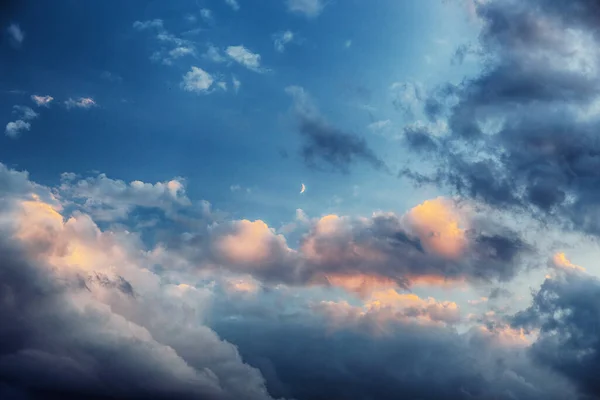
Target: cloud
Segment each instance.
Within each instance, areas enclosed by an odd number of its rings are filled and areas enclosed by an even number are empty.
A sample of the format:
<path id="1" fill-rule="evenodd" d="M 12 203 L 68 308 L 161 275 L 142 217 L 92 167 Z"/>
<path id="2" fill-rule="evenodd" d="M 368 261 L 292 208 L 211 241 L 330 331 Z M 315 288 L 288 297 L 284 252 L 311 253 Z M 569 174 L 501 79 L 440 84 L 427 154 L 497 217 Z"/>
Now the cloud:
<path id="1" fill-rule="evenodd" d="M 532 305 L 512 318 L 513 327 L 539 331 L 538 338 L 529 349 L 529 354 L 539 365 L 550 368 L 575 382 L 584 394 L 594 398 L 600 395 L 600 387 L 591 372 L 600 366 L 598 355 L 600 351 L 597 335 L 600 318 L 599 305 L 596 300 L 600 294 L 600 281 L 579 269 L 567 268 L 556 276 L 547 278 L 533 297 Z"/>
<path id="2" fill-rule="evenodd" d="M 287 0 L 286 3 L 289 11 L 295 13 L 302 14 L 308 18 L 312 18 L 316 17 L 321 14 L 325 6 L 324 0 Z"/>
<path id="3" fill-rule="evenodd" d="M 7 31 L 13 44 L 18 47 L 21 46 L 24 40 L 25 36 L 24 32 L 23 32 L 18 24 L 17 24 L 12 23 L 7 29 Z"/>
<path id="4" fill-rule="evenodd" d="M 225 3 L 231 7 L 234 11 L 238 11 L 240 8 L 239 4 L 237 0 L 225 0 Z"/>
<path id="5" fill-rule="evenodd" d="M 258 72 L 263 72 L 268 71 L 260 66 L 261 61 L 261 57 L 259 54 L 251 52 L 251 51 L 242 45 L 237 46 L 228 46 L 225 52 L 228 56 L 235 61 L 240 64 L 253 71 Z"/>
<path id="6" fill-rule="evenodd" d="M 32 95 L 31 98 L 36 104 L 38 106 L 39 106 L 49 107 L 49 104 L 55 99 L 51 96 L 47 95 L 43 96 L 37 95 Z"/>
<path id="7" fill-rule="evenodd" d="M 241 81 L 239 81 L 236 77 L 232 75 L 232 83 L 234 90 L 236 94 L 238 93 L 241 86 Z"/>
<path id="8" fill-rule="evenodd" d="M 211 44 L 209 44 L 206 52 L 204 55 L 205 58 L 209 59 L 209 60 L 217 63 L 221 63 L 226 61 L 226 58 L 223 56 L 218 48 Z"/>
<path id="9" fill-rule="evenodd" d="M 133 23 L 133 27 L 137 30 L 158 29 L 162 29 L 164 26 L 163 20 L 159 19 L 153 19 L 155 20 L 140 21 L 136 21 Z"/>
<path id="10" fill-rule="evenodd" d="M 346 40 L 344 44 L 344 47 L 348 49 L 349 48 L 352 46 L 352 40 Z"/>
<path id="11" fill-rule="evenodd" d="M 186 91 L 198 93 L 208 93 L 215 79 L 208 73 L 202 69 L 193 65 L 190 70 L 183 76 L 183 80 L 181 83 L 181 87 Z"/>
<path id="12" fill-rule="evenodd" d="M 29 131 L 31 127 L 31 123 L 21 120 L 12 121 L 7 124 L 5 130 L 5 135 L 13 139 L 18 137 L 23 131 Z"/>
<path id="13" fill-rule="evenodd" d="M 93 98 L 87 97 L 80 97 L 79 99 L 75 100 L 71 98 L 70 98 L 64 102 L 67 109 L 78 108 L 85 109 L 89 109 L 97 106 L 97 104 Z"/>
<path id="14" fill-rule="evenodd" d="M 5 128 L 5 135 L 13 139 L 18 138 L 21 133 L 25 131 L 29 131 L 31 128 L 31 123 L 27 122 L 38 117 L 40 115 L 29 107 L 25 106 L 15 105 L 13 108 L 13 114 L 16 114 L 18 119 L 14 121 L 8 122 Z"/>
<path id="15" fill-rule="evenodd" d="M 600 176 L 597 172 L 600 164 L 600 149 L 595 135 L 600 119 L 600 115 L 593 111 L 600 94 L 600 55 L 596 22 L 592 16 L 598 11 L 597 5 L 590 1 L 577 0 L 567 3 L 540 0 L 512 1 L 475 2 L 474 8 L 482 26 L 479 47 L 486 68 L 457 85 L 445 84 L 435 93 L 428 95 L 424 105 L 425 111 L 431 118 L 442 117 L 448 120 L 448 132 L 440 136 L 432 135 L 426 140 L 407 140 L 407 144 L 434 164 L 436 172 L 427 176 L 412 174 L 420 182 L 431 182 L 454 190 L 457 194 L 476 199 L 500 208 L 524 211 L 544 220 L 557 223 L 566 228 L 596 234 L 600 233 L 597 205 Z"/>
<path id="16" fill-rule="evenodd" d="M 203 19 L 208 22 L 212 22 L 214 19 L 213 14 L 211 10 L 206 8 L 204 8 L 200 10 L 200 14 Z"/>
<path id="17" fill-rule="evenodd" d="M 276 51 L 280 52 L 281 53 L 285 51 L 285 46 L 294 40 L 294 33 L 288 30 L 276 33 L 272 36 L 273 38 L 274 44 Z"/>
<path id="18" fill-rule="evenodd" d="M 255 400 L 270 400 L 260 372 L 243 362 L 234 346 L 219 339 L 215 332 L 202 323 L 203 311 L 199 304 L 207 304 L 212 295 L 210 289 L 187 284 L 161 282 L 160 277 L 147 268 L 153 263 L 137 236 L 126 230 L 101 230 L 87 214 L 77 211 L 67 215 L 60 204 L 66 193 L 58 200 L 49 189 L 31 183 L 25 173 L 19 173 L 0 166 L 0 280 L 0 318 L 7 323 L 0 325 L 0 381 L 9 385 L 0 389 L 0 394 L 19 393 L 29 398 L 133 398 L 166 399 L 175 396 L 183 399 L 202 398 L 218 400 L 245 398 Z M 157 189 L 153 186 L 146 189 L 151 193 Z"/>
<path id="19" fill-rule="evenodd" d="M 387 170 L 386 164 L 368 147 L 365 139 L 351 133 L 347 133 L 329 124 L 319 113 L 311 98 L 302 87 L 295 86 L 286 87 L 286 93 L 293 97 L 295 114 L 298 120 L 298 129 L 305 141 L 301 152 L 308 166 L 319 167 L 323 162 L 335 171 L 348 172 L 350 165 L 360 161 L 368 163 L 376 169 Z"/>

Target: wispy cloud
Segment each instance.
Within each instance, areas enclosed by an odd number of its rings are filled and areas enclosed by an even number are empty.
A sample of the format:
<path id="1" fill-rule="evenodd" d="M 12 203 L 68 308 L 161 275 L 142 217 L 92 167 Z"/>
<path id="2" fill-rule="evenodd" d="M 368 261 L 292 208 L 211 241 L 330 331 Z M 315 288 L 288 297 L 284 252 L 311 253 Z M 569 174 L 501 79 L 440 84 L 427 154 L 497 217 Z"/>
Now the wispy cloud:
<path id="1" fill-rule="evenodd" d="M 225 3 L 231 7 L 234 11 L 238 11 L 240 8 L 240 6 L 237 0 L 225 0 Z"/>
<path id="2" fill-rule="evenodd" d="M 287 0 L 287 6 L 289 11 L 295 13 L 303 14 L 307 17 L 312 18 L 316 17 L 321 14 L 325 6 L 324 0 Z"/>
<path id="3" fill-rule="evenodd" d="M 15 105 L 13 108 L 13 114 L 16 114 L 18 119 L 10 122 L 6 124 L 5 131 L 5 135 L 13 139 L 18 138 L 23 131 L 29 131 L 31 128 L 31 123 L 27 122 L 36 118 L 40 115 L 29 107 L 25 106 Z"/>
<path id="4" fill-rule="evenodd" d="M 80 97 L 79 99 L 75 100 L 71 98 L 70 98 L 64 102 L 67 109 L 78 108 L 84 109 L 88 109 L 97 106 L 97 104 L 93 98 L 87 97 Z"/>
<path id="5" fill-rule="evenodd" d="M 49 105 L 54 99 L 52 96 L 48 95 L 43 96 L 37 95 L 32 95 L 31 98 L 36 104 L 38 106 L 50 107 L 49 106 Z"/>
<path id="6" fill-rule="evenodd" d="M 11 40 L 14 45 L 19 46 L 23 43 L 25 36 L 24 32 L 23 32 L 18 24 L 12 23 L 7 29 L 7 31 L 10 36 Z"/>
<path id="7" fill-rule="evenodd" d="M 236 46 L 229 46 L 226 50 L 226 54 L 232 59 L 238 63 L 253 71 L 258 72 L 265 72 L 266 70 L 261 65 L 261 56 L 258 54 L 251 51 L 242 45 Z"/>
<path id="8" fill-rule="evenodd" d="M 285 46 L 294 40 L 294 33 L 291 31 L 287 30 L 287 31 L 278 32 L 273 35 L 273 39 L 275 48 L 278 52 L 284 52 L 285 48 Z"/>
<path id="9" fill-rule="evenodd" d="M 158 19 L 143 21 L 135 21 L 132 27 L 138 31 L 154 31 L 156 34 L 155 38 L 159 44 L 159 49 L 153 52 L 150 58 L 152 61 L 161 62 L 165 65 L 172 65 L 176 59 L 186 56 L 196 56 L 196 48 L 193 42 L 189 40 L 181 38 L 168 31 L 164 26 L 163 20 Z M 202 16 L 210 15 L 210 10 L 203 8 Z"/>
<path id="10" fill-rule="evenodd" d="M 208 48 L 205 54 L 204 53 L 204 58 L 205 58 L 213 62 L 219 63 L 227 61 L 226 60 L 226 58 L 222 55 L 220 50 L 212 44 L 208 44 Z"/>
<path id="11" fill-rule="evenodd" d="M 235 77 L 237 76 L 232 76 L 232 83 L 234 91 L 236 94 L 238 93 L 241 86 L 241 82 Z"/>

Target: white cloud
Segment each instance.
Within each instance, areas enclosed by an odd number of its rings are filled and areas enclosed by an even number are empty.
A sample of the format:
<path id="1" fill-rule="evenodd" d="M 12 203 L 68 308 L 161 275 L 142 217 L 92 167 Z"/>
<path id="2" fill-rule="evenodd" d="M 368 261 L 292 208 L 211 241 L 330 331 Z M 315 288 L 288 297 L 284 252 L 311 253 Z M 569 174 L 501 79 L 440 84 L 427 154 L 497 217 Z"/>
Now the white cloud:
<path id="1" fill-rule="evenodd" d="M 29 131 L 31 127 L 31 124 L 22 120 L 17 120 L 13 122 L 9 122 L 6 126 L 5 131 L 6 136 L 10 137 L 11 138 L 17 138 L 22 131 Z"/>
<path id="2" fill-rule="evenodd" d="M 190 70 L 183 76 L 183 80 L 180 86 L 186 91 L 198 93 L 204 93 L 208 92 L 214 81 L 213 77 L 208 73 L 202 69 L 193 65 Z"/>
<path id="3" fill-rule="evenodd" d="M 234 76 L 232 76 L 232 83 L 234 90 L 234 91 L 236 94 L 238 93 L 241 86 L 241 82 Z"/>
<path id="4" fill-rule="evenodd" d="M 158 29 L 162 29 L 163 27 L 163 20 L 159 19 L 153 19 L 155 20 L 139 21 L 135 21 L 133 25 L 134 28 L 138 30 L 144 30 L 152 28 Z"/>
<path id="5" fill-rule="evenodd" d="M 258 72 L 262 72 L 266 71 L 260 66 L 261 59 L 260 55 L 251 51 L 242 45 L 237 46 L 229 46 L 226 50 L 227 55 L 240 64 L 253 71 Z"/>
<path id="6" fill-rule="evenodd" d="M 49 105 L 54 99 L 52 96 L 48 95 L 43 96 L 37 95 L 32 95 L 31 98 L 36 104 L 38 106 L 43 106 L 48 107 Z"/>
<path id="7" fill-rule="evenodd" d="M 88 97 L 80 97 L 79 99 L 75 100 L 71 98 L 65 101 L 65 106 L 66 104 L 67 109 L 76 108 L 88 109 L 96 106 L 97 104 L 92 98 Z"/>
<path id="8" fill-rule="evenodd" d="M 289 43 L 294 39 L 294 33 L 288 30 L 283 32 L 279 32 L 273 35 L 274 44 L 275 48 L 278 52 L 284 52 L 285 48 L 285 46 Z"/>
<path id="9" fill-rule="evenodd" d="M 180 46 L 182 47 L 177 47 L 168 52 L 171 58 L 175 59 L 188 55 L 194 55 L 195 53 L 195 49 L 190 47 Z"/>
<path id="10" fill-rule="evenodd" d="M 220 81 L 215 84 L 220 88 L 225 91 L 227 91 L 227 83 L 223 81 Z"/>
<path id="11" fill-rule="evenodd" d="M 238 11 L 240 8 L 239 3 L 236 1 L 238 0 L 225 0 L 226 4 L 228 4 L 233 10 Z"/>
<path id="12" fill-rule="evenodd" d="M 209 43 L 207 52 L 203 56 L 213 62 L 220 63 L 226 61 L 226 59 L 220 52 L 218 48 L 211 44 L 210 45 Z"/>
<path id="13" fill-rule="evenodd" d="M 325 6 L 324 2 L 321 0 L 287 0 L 288 11 L 296 13 L 303 14 L 308 17 L 311 18 L 317 17 L 323 10 Z"/>
<path id="14" fill-rule="evenodd" d="M 21 29 L 18 24 L 17 24 L 12 23 L 7 29 L 8 32 L 11 38 L 16 45 L 21 45 L 24 40 L 24 36 L 25 37 L 24 33 Z"/>

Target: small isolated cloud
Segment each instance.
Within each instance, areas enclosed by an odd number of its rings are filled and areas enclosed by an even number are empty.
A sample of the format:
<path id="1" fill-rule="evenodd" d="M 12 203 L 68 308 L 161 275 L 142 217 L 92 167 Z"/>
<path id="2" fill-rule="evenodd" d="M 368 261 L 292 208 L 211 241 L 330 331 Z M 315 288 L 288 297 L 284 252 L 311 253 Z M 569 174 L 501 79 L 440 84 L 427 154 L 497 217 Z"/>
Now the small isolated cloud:
<path id="1" fill-rule="evenodd" d="M 23 43 L 25 36 L 24 32 L 23 32 L 18 24 L 17 24 L 12 23 L 7 29 L 7 31 L 14 45 L 19 46 Z"/>
<path id="2" fill-rule="evenodd" d="M 383 133 L 390 128 L 392 124 L 391 120 L 387 119 L 388 120 L 381 120 L 373 122 L 372 123 L 368 125 L 368 129 L 373 132 L 375 133 L 379 133 L 379 134 Z"/>
<path id="3" fill-rule="evenodd" d="M 22 131 L 29 131 L 31 127 L 31 124 L 22 120 L 17 120 L 13 122 L 9 122 L 6 126 L 5 131 L 6 136 L 7 136 L 14 139 L 18 137 Z"/>
<path id="4" fill-rule="evenodd" d="M 188 55 L 194 55 L 195 53 L 195 49 L 190 47 L 182 46 L 173 49 L 169 51 L 169 55 L 171 59 L 175 59 Z"/>
<path id="5" fill-rule="evenodd" d="M 325 6 L 323 0 L 287 0 L 287 6 L 289 11 L 291 12 L 305 15 L 307 17 L 312 18 L 316 17 L 321 14 Z"/>
<path id="6" fill-rule="evenodd" d="M 181 86 L 185 91 L 199 93 L 207 93 L 212 85 L 214 81 L 213 77 L 208 73 L 202 69 L 193 65 L 190 70 L 183 77 L 183 81 L 181 82 Z"/>
<path id="7" fill-rule="evenodd" d="M 352 45 L 352 40 L 348 40 L 344 43 L 344 47 L 346 48 L 350 48 Z"/>
<path id="8" fill-rule="evenodd" d="M 258 54 L 251 51 L 242 45 L 236 46 L 229 46 L 226 50 L 227 55 L 232 59 L 238 63 L 253 71 L 258 72 L 265 72 L 265 69 L 260 66 L 261 60 L 261 56 Z"/>
<path id="9" fill-rule="evenodd" d="M 238 93 L 241 86 L 241 82 L 234 76 L 232 76 L 232 83 L 234 90 L 234 91 L 236 94 Z"/>
<path id="10" fill-rule="evenodd" d="M 135 21 L 133 25 L 134 28 L 138 30 L 155 29 L 162 29 L 163 27 L 163 20 L 159 19 L 153 19 L 155 20 L 139 21 Z"/>
<path id="11" fill-rule="evenodd" d="M 48 95 L 43 96 L 37 95 L 32 95 L 31 98 L 36 104 L 38 106 L 50 107 L 49 106 L 49 105 L 54 99 L 52 96 Z"/>
<path id="12" fill-rule="evenodd" d="M 350 166 L 358 162 L 366 162 L 376 169 L 387 170 L 387 166 L 374 152 L 368 145 L 365 139 L 355 134 L 346 132 L 332 125 L 320 115 L 319 111 L 308 94 L 302 87 L 296 86 L 286 87 L 286 92 L 294 99 L 294 110 L 299 124 L 298 129 L 305 141 L 301 152 L 307 165 L 311 167 L 318 167 L 326 165 L 337 171 L 347 173 Z"/>
<path id="13" fill-rule="evenodd" d="M 273 37 L 274 45 L 276 50 L 281 53 L 284 52 L 285 48 L 286 45 L 294 40 L 294 33 L 288 30 L 287 31 L 279 32 L 274 34 Z"/>
<path id="14" fill-rule="evenodd" d="M 211 10 L 206 8 L 204 8 L 200 10 L 200 14 L 203 20 L 207 22 L 212 22 L 214 19 L 213 14 Z"/>
<path id="15" fill-rule="evenodd" d="M 211 44 L 208 44 L 208 48 L 205 54 L 204 55 L 205 58 L 213 62 L 217 63 L 221 63 L 226 61 L 226 59 L 221 53 L 219 49 L 215 46 Z"/>
<path id="16" fill-rule="evenodd" d="M 16 139 L 24 131 L 29 131 L 31 128 L 31 123 L 27 121 L 37 118 L 39 115 L 32 108 L 25 106 L 14 105 L 13 108 L 13 114 L 16 114 L 18 119 L 14 121 L 7 123 L 5 130 L 5 135 L 11 138 Z"/>
<path id="17" fill-rule="evenodd" d="M 75 108 L 88 109 L 97 106 L 97 104 L 92 98 L 88 97 L 80 97 L 79 99 L 75 100 L 71 98 L 65 101 L 65 106 L 66 104 L 67 109 Z"/>
<path id="18" fill-rule="evenodd" d="M 234 11 L 238 11 L 240 8 L 240 6 L 237 0 L 225 0 L 225 3 L 231 7 Z"/>

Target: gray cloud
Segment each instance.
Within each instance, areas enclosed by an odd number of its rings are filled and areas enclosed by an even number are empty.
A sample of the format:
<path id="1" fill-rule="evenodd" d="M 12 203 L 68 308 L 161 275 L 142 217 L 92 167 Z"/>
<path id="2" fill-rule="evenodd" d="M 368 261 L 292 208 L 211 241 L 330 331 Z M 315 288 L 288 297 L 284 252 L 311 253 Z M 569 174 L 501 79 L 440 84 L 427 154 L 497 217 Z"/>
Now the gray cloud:
<path id="1" fill-rule="evenodd" d="M 491 1 L 477 3 L 477 15 L 483 24 L 480 47 L 484 67 L 480 73 L 457 86 L 445 85 L 430 96 L 424 104 L 426 114 L 433 118 L 448 118 L 449 134 L 441 135 L 425 130 L 406 130 L 407 145 L 433 161 L 438 168 L 435 174 L 423 175 L 408 171 L 403 172 L 423 183 L 437 183 L 454 189 L 458 194 L 478 199 L 495 206 L 525 210 L 545 219 L 549 218 L 586 232 L 600 233 L 596 208 L 600 184 L 600 146 L 595 133 L 600 122 L 600 70 L 597 26 L 593 23 L 598 7 L 595 2 L 579 0 L 568 2 L 530 0 L 526 1 Z"/>
<path id="2" fill-rule="evenodd" d="M 365 139 L 352 133 L 345 132 L 329 124 L 320 114 L 307 93 L 302 87 L 293 86 L 286 88 L 286 92 L 293 97 L 296 116 L 298 120 L 298 129 L 305 141 L 302 152 L 305 162 L 312 167 L 321 168 L 325 165 L 333 170 L 347 173 L 351 165 L 357 162 L 364 162 L 379 170 L 389 171 L 386 165 L 368 145 Z"/>
<path id="3" fill-rule="evenodd" d="M 598 339 L 600 328 L 600 281 L 579 270 L 562 271 L 557 277 L 548 278 L 534 295 L 532 305 L 527 309 L 515 315 L 512 320 L 513 326 L 540 330 L 539 337 L 531 347 L 529 353 L 538 364 L 549 367 L 561 374 L 568 377 L 580 387 L 583 392 L 595 398 L 600 397 L 600 385 L 594 373 L 600 366 L 600 343 Z"/>

